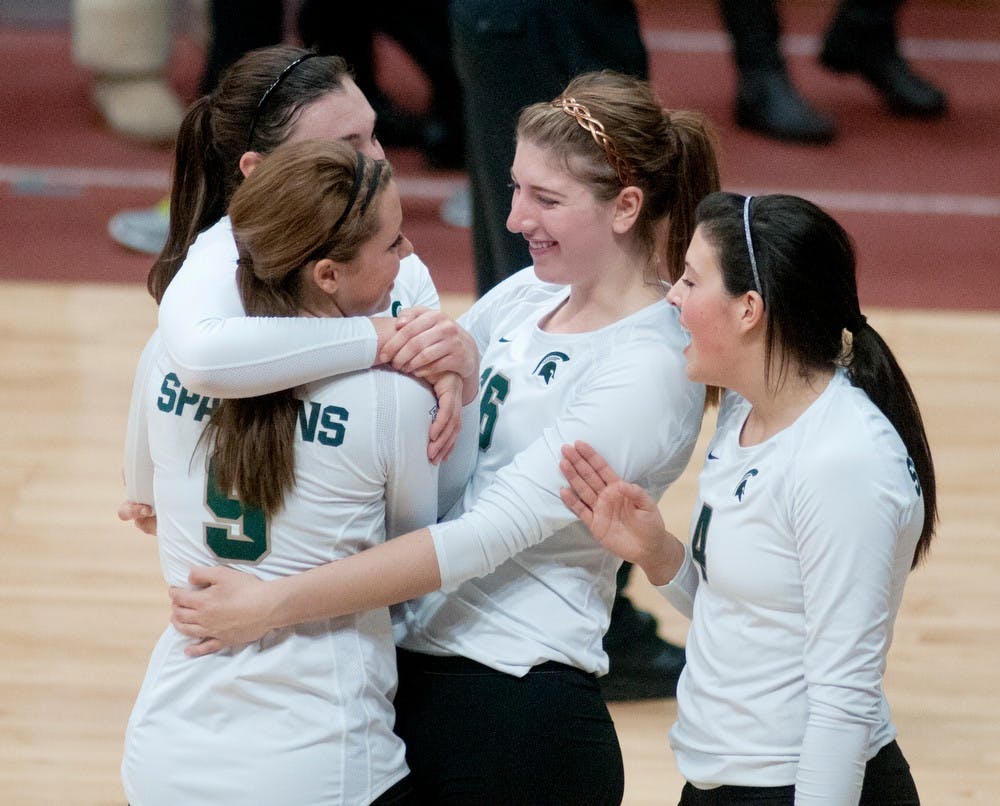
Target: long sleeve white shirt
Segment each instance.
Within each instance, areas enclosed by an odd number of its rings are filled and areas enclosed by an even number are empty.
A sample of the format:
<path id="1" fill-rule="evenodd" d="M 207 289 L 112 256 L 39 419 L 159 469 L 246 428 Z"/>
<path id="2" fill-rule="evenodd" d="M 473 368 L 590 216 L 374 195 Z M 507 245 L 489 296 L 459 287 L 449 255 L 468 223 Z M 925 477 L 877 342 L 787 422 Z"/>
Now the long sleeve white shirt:
<path id="1" fill-rule="evenodd" d="M 923 501 L 913 468 L 898 434 L 874 404 L 839 370 L 821 396 L 789 427 L 760 444 L 743 448 L 738 439 L 751 405 L 731 392 L 724 400 L 699 480 L 699 494 L 686 561 L 672 582 L 661 589 L 670 602 L 693 617 L 686 648 L 687 662 L 678 685 L 678 719 L 669 736 L 681 773 L 695 785 L 796 786 L 796 804 L 857 804 L 866 762 L 895 736 L 882 684 L 893 627 L 923 521 Z"/>

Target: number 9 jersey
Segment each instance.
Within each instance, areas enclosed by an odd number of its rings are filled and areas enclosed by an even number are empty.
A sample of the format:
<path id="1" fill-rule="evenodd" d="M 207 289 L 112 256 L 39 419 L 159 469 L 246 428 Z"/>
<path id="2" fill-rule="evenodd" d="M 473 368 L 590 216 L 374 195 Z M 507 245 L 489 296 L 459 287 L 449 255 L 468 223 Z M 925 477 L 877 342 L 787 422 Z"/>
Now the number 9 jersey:
<path id="1" fill-rule="evenodd" d="M 127 728 L 122 773 L 126 793 L 132 805 L 192 803 L 266 804 L 285 803 L 368 804 L 407 774 L 403 744 L 393 733 L 396 676 L 393 631 L 387 608 L 271 631 L 256 643 L 192 660 L 183 653 L 190 640 L 168 625 L 154 651 Z M 133 391 L 126 475 L 132 476 L 129 494 L 141 500 L 155 499 L 160 559 L 167 583 L 185 587 L 191 566 L 225 564 L 264 579 L 296 573 L 361 551 L 393 535 L 432 523 L 437 517 L 437 469 L 426 460 L 427 437 L 436 402 L 428 389 L 410 378 L 385 370 L 360 371 L 296 388 L 299 406 L 295 432 L 296 482 L 281 511 L 270 520 L 217 487 L 201 435 L 219 400 L 190 392 L 178 379 L 156 333 L 142 356 Z M 139 477 L 127 469 L 152 465 L 152 479 Z"/>

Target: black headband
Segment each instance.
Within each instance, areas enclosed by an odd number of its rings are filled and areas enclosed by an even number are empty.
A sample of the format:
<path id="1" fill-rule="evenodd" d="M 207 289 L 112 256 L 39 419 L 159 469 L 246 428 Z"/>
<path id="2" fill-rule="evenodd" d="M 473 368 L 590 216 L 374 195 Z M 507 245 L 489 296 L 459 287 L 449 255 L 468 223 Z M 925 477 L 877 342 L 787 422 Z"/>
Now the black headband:
<path id="1" fill-rule="evenodd" d="M 293 60 L 282 70 L 260 98 L 251 121 L 247 142 L 247 151 L 252 150 L 252 144 L 256 125 L 261 112 L 269 97 L 278 86 L 284 81 L 294 68 L 304 61 L 313 57 L 319 56 L 320 53 L 310 52 L 302 55 Z"/>
<path id="2" fill-rule="evenodd" d="M 365 155 L 358 150 L 357 157 L 355 176 L 343 211 L 331 229 L 331 235 L 335 234 L 343 224 L 351 211 L 359 194 L 365 171 Z M 385 162 L 381 160 L 376 160 L 372 178 L 366 193 L 359 207 L 358 215 L 363 216 L 373 197 L 378 188 Z"/>

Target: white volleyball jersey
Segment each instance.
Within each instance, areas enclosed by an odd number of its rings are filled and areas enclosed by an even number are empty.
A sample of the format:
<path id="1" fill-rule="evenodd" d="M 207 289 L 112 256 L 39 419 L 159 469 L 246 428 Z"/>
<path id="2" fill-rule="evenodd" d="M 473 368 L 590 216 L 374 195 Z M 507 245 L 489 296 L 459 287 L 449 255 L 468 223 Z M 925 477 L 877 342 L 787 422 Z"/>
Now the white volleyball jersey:
<path id="1" fill-rule="evenodd" d="M 378 342 L 373 328 L 366 317 L 340 318 L 288 318 L 245 317 L 235 277 L 238 255 L 228 216 L 197 236 L 176 276 L 170 282 L 159 309 L 159 327 L 176 371 L 189 390 L 225 398 L 253 396 L 372 366 Z M 391 311 L 414 306 L 439 307 L 439 300 L 428 270 L 415 254 L 401 260 L 399 273 L 393 287 Z"/>
<path id="2" fill-rule="evenodd" d="M 474 475 L 447 522 L 431 527 L 444 588 L 405 605 L 407 633 L 400 646 L 432 654 L 461 655 L 514 675 L 523 675 L 534 665 L 553 659 L 601 675 L 608 670 L 601 639 L 608 626 L 619 560 L 603 550 L 560 500 L 559 489 L 567 485 L 559 470 L 561 445 L 582 439 L 593 445 L 625 479 L 638 483 L 656 497 L 683 471 L 698 436 L 704 404 L 704 388 L 686 379 L 682 352 L 685 341 L 676 310 L 661 300 L 607 327 L 589 333 L 559 334 L 544 332 L 537 324 L 567 298 L 568 288 L 538 282 L 530 268 L 504 282 L 478 301 L 461 320 L 478 344 L 481 355 L 480 452 Z"/>
<path id="3" fill-rule="evenodd" d="M 823 393 L 792 425 L 758 445 L 742 447 L 738 439 L 751 405 L 733 392 L 726 395 L 702 470 L 686 562 L 673 582 L 661 589 L 667 598 L 694 616 L 686 645 L 687 662 L 677 687 L 678 717 L 669 737 L 684 778 L 703 788 L 726 784 L 753 786 L 796 785 L 796 803 L 857 803 L 867 760 L 895 737 L 882 684 L 894 624 L 925 513 L 916 472 L 895 429 L 862 390 L 852 386 L 844 370 L 838 370 Z"/>
<path id="4" fill-rule="evenodd" d="M 183 654 L 190 640 L 168 627 L 156 646 L 128 724 L 122 770 L 125 791 L 132 806 L 191 803 L 246 804 L 367 804 L 407 774 L 402 743 L 393 733 L 396 676 L 393 634 L 387 608 L 270 632 L 253 644 L 192 660 Z M 426 437 L 435 404 L 431 391 L 412 379 L 390 371 L 373 369 L 303 386 L 294 391 L 300 402 L 295 441 L 296 486 L 271 522 L 216 487 L 198 439 L 218 400 L 196 394 L 182 385 L 155 333 L 140 361 L 127 441 L 136 458 L 127 464 L 133 489 L 149 484 L 134 474 L 152 462 L 160 557 L 166 582 L 185 587 L 191 566 L 225 564 L 265 579 L 292 574 L 359 552 L 396 534 L 431 523 L 437 514 L 437 469 L 426 460 Z"/>

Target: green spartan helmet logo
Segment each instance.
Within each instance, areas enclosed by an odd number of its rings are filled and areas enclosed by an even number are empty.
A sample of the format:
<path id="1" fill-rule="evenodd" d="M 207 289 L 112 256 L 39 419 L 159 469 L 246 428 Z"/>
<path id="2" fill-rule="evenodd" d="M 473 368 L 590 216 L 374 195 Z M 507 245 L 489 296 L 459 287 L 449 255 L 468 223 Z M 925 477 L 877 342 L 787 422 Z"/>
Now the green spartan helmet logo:
<path id="1" fill-rule="evenodd" d="M 734 493 L 734 494 L 740 502 L 745 493 L 748 481 L 759 473 L 758 469 L 754 468 L 745 473 L 741 479 Z"/>
<path id="2" fill-rule="evenodd" d="M 558 364 L 569 360 L 569 356 L 562 352 L 554 351 L 546 354 L 538 363 L 532 373 L 541 377 L 548 386 L 555 375 Z"/>

